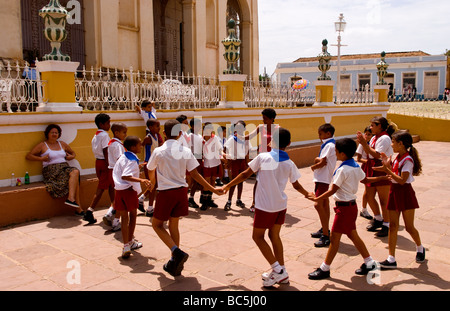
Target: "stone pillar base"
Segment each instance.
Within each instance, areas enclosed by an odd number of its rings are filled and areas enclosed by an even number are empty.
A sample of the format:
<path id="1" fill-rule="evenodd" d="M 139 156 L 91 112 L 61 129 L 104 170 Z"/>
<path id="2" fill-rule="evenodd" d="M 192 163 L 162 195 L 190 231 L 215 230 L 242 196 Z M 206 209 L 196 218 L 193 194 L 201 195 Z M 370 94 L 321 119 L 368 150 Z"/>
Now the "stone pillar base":
<path id="1" fill-rule="evenodd" d="M 226 89 L 225 95 L 226 94 L 225 98 L 221 98 L 218 108 L 230 108 L 228 109 L 237 108 L 249 108 L 245 103 L 244 98 L 244 84 L 247 78 L 247 75 L 233 74 L 228 75 L 220 75 L 219 80 L 220 86 Z"/>
<path id="2" fill-rule="evenodd" d="M 44 88 L 44 99 L 46 103 L 41 105 L 37 109 L 38 112 L 62 112 L 66 111 L 69 112 L 82 111 L 82 108 L 76 103 L 75 92 L 75 73 L 80 63 L 77 62 L 47 61 L 37 62 L 37 68 L 41 75 L 41 79 L 45 81 Z"/>
<path id="3" fill-rule="evenodd" d="M 330 80 L 325 80 L 323 81 L 319 80 L 314 82 L 314 84 L 316 88 L 316 101 L 313 106 L 335 106 L 333 95 L 334 86 L 335 82 Z"/>
<path id="4" fill-rule="evenodd" d="M 374 92 L 378 94 L 378 102 L 373 104 L 384 105 L 390 105 L 389 101 L 388 103 L 389 85 L 375 85 L 374 88 Z"/>

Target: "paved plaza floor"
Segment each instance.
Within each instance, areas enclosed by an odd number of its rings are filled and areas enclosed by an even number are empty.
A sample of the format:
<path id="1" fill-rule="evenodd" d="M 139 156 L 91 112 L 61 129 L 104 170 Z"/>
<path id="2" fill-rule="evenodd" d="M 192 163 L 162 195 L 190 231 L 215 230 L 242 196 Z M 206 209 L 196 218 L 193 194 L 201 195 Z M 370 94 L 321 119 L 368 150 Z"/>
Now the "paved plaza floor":
<path id="1" fill-rule="evenodd" d="M 263 291 L 261 274 L 270 268 L 251 238 L 253 215 L 248 209 L 251 204 L 254 179 L 245 182 L 243 200 L 248 207 L 244 210 L 234 205 L 229 213 L 223 210 L 227 197 L 214 197 L 220 208 L 205 211 L 191 210 L 189 216 L 181 220 L 181 248 L 190 255 L 182 276 L 175 278 L 163 271 L 163 264 L 169 259 L 169 251 L 156 235 L 151 226 L 149 217 L 138 215 L 135 237 L 145 245 L 125 260 L 121 258 L 122 245 L 120 232 L 112 232 L 100 221 L 106 210 L 100 210 L 95 213 L 98 223 L 90 226 L 75 216 L 60 217 L 18 225 L 0 230 L 0 290 L 5 291 L 218 291 Z M 429 142 L 423 141 L 416 145 L 422 159 L 424 174 L 416 178 L 413 185 L 418 197 L 420 209 L 416 211 L 416 224 L 426 250 L 426 261 L 421 264 L 415 262 L 415 245 L 401 223 L 396 257 L 399 266 L 397 270 L 382 271 L 369 282 L 366 277 L 357 276 L 353 273 L 364 261 L 346 236 L 342 238 L 340 250 L 331 267 L 331 278 L 319 281 L 308 280 L 307 274 L 317 268 L 324 259 L 327 249 L 314 247 L 310 233 L 318 230 L 320 225 L 312 202 L 305 199 L 288 184 L 287 191 L 289 198 L 288 213 L 282 233 L 287 270 L 290 276 L 290 285 L 278 285 L 270 291 L 450 291 L 450 172 L 450 143 Z M 378 238 L 364 229 L 369 221 L 358 216 L 357 229 L 375 261 L 383 261 L 388 257 L 387 238 Z M 309 168 L 302 168 L 300 183 L 309 191 L 313 191 L 312 172 Z M 360 185 L 358 203 L 360 206 L 363 189 Z"/>

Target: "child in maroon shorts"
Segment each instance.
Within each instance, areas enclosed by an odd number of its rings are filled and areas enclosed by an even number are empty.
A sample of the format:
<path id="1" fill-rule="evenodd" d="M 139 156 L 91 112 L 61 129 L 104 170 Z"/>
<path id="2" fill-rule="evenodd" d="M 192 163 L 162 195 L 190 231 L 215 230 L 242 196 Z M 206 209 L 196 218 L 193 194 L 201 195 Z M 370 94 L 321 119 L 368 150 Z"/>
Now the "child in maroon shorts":
<path id="1" fill-rule="evenodd" d="M 191 177 L 207 190 L 218 194 L 222 194 L 215 189 L 198 173 L 196 169 L 199 165 L 197 160 L 189 148 L 183 147 L 178 140 L 182 134 L 180 123 L 176 120 L 169 120 L 164 125 L 164 134 L 167 139 L 164 145 L 155 149 L 147 165 L 153 188 L 155 184 L 155 174 L 157 171 L 158 181 L 158 191 L 154 213 L 152 221 L 152 226 L 159 237 L 171 251 L 172 258 L 163 266 L 164 270 L 173 276 L 179 276 L 189 255 L 179 248 L 180 244 L 179 222 L 180 218 L 188 215 L 188 201 L 186 176 L 186 172 L 189 172 Z M 165 229 L 165 222 L 168 222 L 169 232 Z"/>
<path id="2" fill-rule="evenodd" d="M 255 173 L 257 173 L 258 186 L 255 193 L 255 213 L 253 229 L 253 239 L 266 259 L 272 267 L 272 272 L 262 274 L 264 287 L 270 287 L 276 284 L 283 284 L 289 282 L 289 276 L 284 265 L 283 245 L 280 236 L 280 231 L 285 219 L 287 208 L 287 197 L 284 191 L 287 183 L 291 182 L 294 188 L 306 197 L 314 197 L 314 193 L 309 193 L 299 184 L 298 180 L 301 176 L 297 167 L 284 150 L 290 145 L 291 139 L 291 135 L 289 131 L 282 128 L 278 128 L 273 132 L 272 141 L 272 149 L 270 153 L 261 153 L 252 161 L 248 164 L 249 168 L 235 178 L 227 185 L 222 189 L 226 192 L 235 186 L 247 179 Z M 265 233 L 268 229 L 272 247 L 265 241 Z"/>
<path id="3" fill-rule="evenodd" d="M 111 127 L 109 115 L 103 113 L 96 115 L 95 123 L 98 129 L 92 141 L 92 150 L 96 159 L 95 170 L 96 168 L 96 174 L 98 178 L 98 183 L 97 190 L 88 209 L 83 219 L 90 224 L 96 223 L 98 221 L 94 218 L 93 213 L 105 190 L 108 190 L 110 198 L 112 204 L 114 200 L 114 184 L 111 184 L 109 174 L 108 165 L 108 146 L 111 138 L 108 133 Z"/>
<path id="4" fill-rule="evenodd" d="M 325 260 L 319 268 L 308 275 L 309 279 L 318 280 L 330 277 L 330 266 L 338 251 L 342 234 L 346 234 L 355 246 L 364 259 L 364 263 L 355 273 L 359 275 L 366 275 L 377 266 L 370 255 L 364 243 L 359 236 L 356 230 L 356 221 L 358 213 L 358 208 L 356 202 L 358 187 L 360 182 L 364 183 L 378 181 L 388 177 L 377 177 L 367 178 L 361 168 L 353 158 L 357 148 L 356 142 L 351 139 L 342 139 L 337 141 L 335 145 L 337 160 L 343 161 L 341 165 L 335 172 L 332 182 L 331 189 L 312 200 L 316 201 L 333 196 L 336 201 L 335 214 L 335 218 L 331 229 L 330 244 Z"/>
<path id="5" fill-rule="evenodd" d="M 412 136 L 406 132 L 400 132 L 393 135 L 392 140 L 393 151 L 399 154 L 391 165 L 387 156 L 382 153 L 383 167 L 379 168 L 375 167 L 374 170 L 380 170 L 391 176 L 392 184 L 387 207 L 390 219 L 389 236 L 389 255 L 387 259 L 380 263 L 382 269 L 393 269 L 397 268 L 397 263 L 395 257 L 395 251 L 396 249 L 400 214 L 402 214 L 405 225 L 406 231 L 410 234 L 416 245 L 416 262 L 421 263 L 425 261 L 425 249 L 422 244 L 418 230 L 414 227 L 414 219 L 415 211 L 419 206 L 417 198 L 411 184 L 414 180 L 413 176 L 419 176 L 422 170 L 422 165 L 417 150 L 414 148 Z"/>
<path id="6" fill-rule="evenodd" d="M 124 146 L 127 151 L 118 159 L 114 167 L 113 176 L 116 191 L 115 198 L 115 210 L 120 213 L 122 237 L 124 245 L 122 254 L 122 258 L 129 258 L 132 250 L 142 247 L 142 243 L 138 242 L 134 239 L 134 233 L 136 225 L 137 210 L 139 204 L 138 197 L 141 190 L 141 182 L 147 187 L 151 185 L 149 180 L 140 178 L 140 171 L 139 160 L 137 156 L 142 150 L 142 143 L 139 137 L 133 136 L 128 136 L 124 142 Z"/>

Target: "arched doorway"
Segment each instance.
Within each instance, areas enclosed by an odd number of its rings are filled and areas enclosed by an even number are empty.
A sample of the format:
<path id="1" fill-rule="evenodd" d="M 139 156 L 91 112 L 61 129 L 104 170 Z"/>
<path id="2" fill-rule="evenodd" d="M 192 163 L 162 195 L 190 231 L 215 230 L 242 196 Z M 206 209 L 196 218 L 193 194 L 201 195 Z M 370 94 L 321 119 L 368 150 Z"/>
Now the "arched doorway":
<path id="1" fill-rule="evenodd" d="M 183 59 L 183 6 L 181 0 L 155 0 L 153 12 L 154 14 L 154 29 L 155 61 L 155 70 L 160 72 L 162 75 L 165 71 L 168 74 L 182 73 L 184 68 Z"/>

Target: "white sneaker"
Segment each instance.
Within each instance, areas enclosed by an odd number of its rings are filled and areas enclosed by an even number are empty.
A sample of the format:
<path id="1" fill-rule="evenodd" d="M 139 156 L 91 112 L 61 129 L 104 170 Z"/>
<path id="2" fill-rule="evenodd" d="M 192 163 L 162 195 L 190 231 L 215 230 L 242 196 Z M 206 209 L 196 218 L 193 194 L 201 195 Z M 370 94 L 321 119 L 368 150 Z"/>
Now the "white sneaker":
<path id="1" fill-rule="evenodd" d="M 115 223 L 113 222 L 111 231 L 112 230 L 114 232 L 120 231 L 121 229 L 121 224 L 119 220 L 117 223 Z"/>
<path id="2" fill-rule="evenodd" d="M 263 280 L 263 286 L 266 287 L 271 287 L 276 284 L 282 284 L 287 280 L 289 280 L 289 277 L 284 268 L 281 272 L 282 273 L 277 273 L 273 271 L 268 275 L 268 278 Z"/>
<path id="3" fill-rule="evenodd" d="M 112 226 L 112 222 L 114 218 L 114 215 L 111 215 L 107 214 L 103 216 L 103 220 L 104 224 L 108 226 Z"/>
<path id="4" fill-rule="evenodd" d="M 136 240 L 133 240 L 130 247 L 132 251 L 133 250 L 138 249 L 143 247 L 143 243 Z"/>
<path id="5" fill-rule="evenodd" d="M 130 243 L 129 243 L 125 245 L 124 246 L 122 254 L 122 258 L 125 259 L 129 258 L 131 254 L 131 250 Z"/>
<path id="6" fill-rule="evenodd" d="M 266 272 L 261 275 L 263 281 L 268 279 L 270 277 L 270 273 L 268 272 Z M 281 282 L 278 283 L 280 284 L 288 284 L 290 283 L 289 278 L 288 276 L 288 278 Z M 286 273 L 287 275 L 287 272 Z"/>

